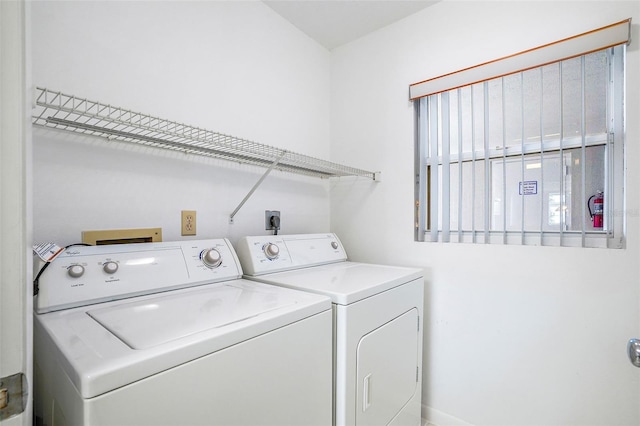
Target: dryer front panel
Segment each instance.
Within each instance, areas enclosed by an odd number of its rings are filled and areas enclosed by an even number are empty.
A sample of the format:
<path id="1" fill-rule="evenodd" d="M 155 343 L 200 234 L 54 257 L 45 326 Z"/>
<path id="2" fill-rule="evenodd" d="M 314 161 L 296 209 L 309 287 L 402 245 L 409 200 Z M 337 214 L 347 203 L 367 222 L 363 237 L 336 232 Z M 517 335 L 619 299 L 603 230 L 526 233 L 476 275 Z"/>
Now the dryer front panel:
<path id="1" fill-rule="evenodd" d="M 419 314 L 418 309 L 414 308 L 386 323 L 362 337 L 357 348 L 357 381 L 356 404 L 356 425 L 363 425 L 372 426 L 389 424 L 413 397 L 418 385 L 419 363 Z"/>

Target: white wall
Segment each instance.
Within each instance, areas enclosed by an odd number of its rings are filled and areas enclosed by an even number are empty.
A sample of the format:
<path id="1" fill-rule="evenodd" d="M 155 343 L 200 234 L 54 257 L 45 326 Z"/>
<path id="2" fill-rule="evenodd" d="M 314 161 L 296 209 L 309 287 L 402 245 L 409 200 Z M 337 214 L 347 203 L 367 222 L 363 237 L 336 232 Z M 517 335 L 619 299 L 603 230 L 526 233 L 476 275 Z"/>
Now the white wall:
<path id="1" fill-rule="evenodd" d="M 137 111 L 326 159 L 329 155 L 329 101 L 330 53 L 258 1 L 163 2 L 77 1 L 37 1 L 32 3 L 32 38 L 33 84 Z M 263 174 L 263 169 L 114 143 L 105 144 L 103 140 L 34 129 L 34 241 L 53 241 L 63 245 L 80 241 L 81 230 L 144 227 L 162 227 L 165 241 L 193 238 L 180 236 L 180 210 L 197 210 L 197 238 L 229 237 L 233 240 L 242 235 L 264 233 L 264 210 L 282 210 L 282 232 L 326 232 L 329 228 L 329 184 L 322 180 L 274 171 L 229 224 L 229 215 Z"/>
<path id="2" fill-rule="evenodd" d="M 331 160 L 382 172 L 382 183 L 338 182 L 331 185 L 331 223 L 354 260 L 421 266 L 425 269 L 426 283 L 423 414 L 436 424 L 515 425 L 639 425 L 640 421 L 640 371 L 629 363 L 624 352 L 627 340 L 640 334 L 639 306 L 640 262 L 640 175 L 636 164 L 640 164 L 640 68 L 638 23 L 633 25 L 633 42 L 628 50 L 627 107 L 627 250 L 616 250 L 429 243 L 414 243 L 414 130 L 413 106 L 408 100 L 409 84 L 530 48 L 632 17 L 635 23 L 640 19 L 639 1 L 498 2 L 446 0 L 332 52 L 331 91 Z"/>

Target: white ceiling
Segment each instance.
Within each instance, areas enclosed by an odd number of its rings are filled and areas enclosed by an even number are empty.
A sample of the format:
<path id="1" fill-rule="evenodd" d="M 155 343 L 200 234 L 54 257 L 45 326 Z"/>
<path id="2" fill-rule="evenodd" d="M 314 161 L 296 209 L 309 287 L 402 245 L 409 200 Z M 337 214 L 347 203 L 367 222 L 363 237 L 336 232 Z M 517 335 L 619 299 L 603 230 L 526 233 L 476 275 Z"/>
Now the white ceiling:
<path id="1" fill-rule="evenodd" d="M 263 0 L 264 3 L 295 26 L 329 50 L 354 40 L 432 5 L 438 2 L 433 0 Z"/>

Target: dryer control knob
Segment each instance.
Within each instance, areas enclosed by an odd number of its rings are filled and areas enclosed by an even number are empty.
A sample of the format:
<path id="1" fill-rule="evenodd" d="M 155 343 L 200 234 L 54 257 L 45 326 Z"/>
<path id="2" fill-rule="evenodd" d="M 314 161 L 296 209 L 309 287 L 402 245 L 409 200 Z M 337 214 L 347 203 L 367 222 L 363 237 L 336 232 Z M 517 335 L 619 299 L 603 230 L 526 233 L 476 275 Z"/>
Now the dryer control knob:
<path id="1" fill-rule="evenodd" d="M 337 242 L 336 241 L 332 241 L 331 243 L 331 247 L 334 249 L 338 249 L 339 246 Z"/>
<path id="2" fill-rule="evenodd" d="M 207 249 L 201 252 L 201 259 L 206 266 L 210 268 L 215 268 L 219 266 L 222 262 L 222 257 L 220 253 L 216 249 L 212 248 L 211 249 Z"/>
<path id="3" fill-rule="evenodd" d="M 73 278 L 77 278 L 81 277 L 84 273 L 85 269 L 82 265 L 77 264 L 73 264 L 75 265 L 72 265 L 67 268 L 68 274 L 70 276 Z"/>
<path id="4" fill-rule="evenodd" d="M 277 258 L 279 254 L 279 247 L 275 244 L 271 243 L 267 243 L 263 248 L 263 250 L 265 254 L 268 259 L 272 260 Z"/>
<path id="5" fill-rule="evenodd" d="M 110 274 L 114 274 L 118 269 L 118 265 L 116 262 L 112 261 L 108 261 L 103 264 L 103 269 L 105 273 Z"/>

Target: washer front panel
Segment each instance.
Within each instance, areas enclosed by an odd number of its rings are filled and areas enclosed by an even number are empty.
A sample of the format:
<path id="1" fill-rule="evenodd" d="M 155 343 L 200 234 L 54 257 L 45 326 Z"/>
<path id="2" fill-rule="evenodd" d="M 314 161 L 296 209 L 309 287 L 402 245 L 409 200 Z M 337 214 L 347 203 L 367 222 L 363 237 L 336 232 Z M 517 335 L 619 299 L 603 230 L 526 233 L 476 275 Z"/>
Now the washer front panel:
<path id="1" fill-rule="evenodd" d="M 36 413 L 48 425 L 137 426 L 178 425 L 203 426 L 219 425 L 230 426 L 261 425 L 281 426 L 285 425 L 326 426 L 332 424 L 332 357 L 331 346 L 332 318 L 331 310 L 316 315 L 268 332 L 215 352 L 172 366 L 157 373 L 90 398 L 81 395 L 49 348 L 36 345 L 36 363 L 34 374 L 36 394 Z"/>

